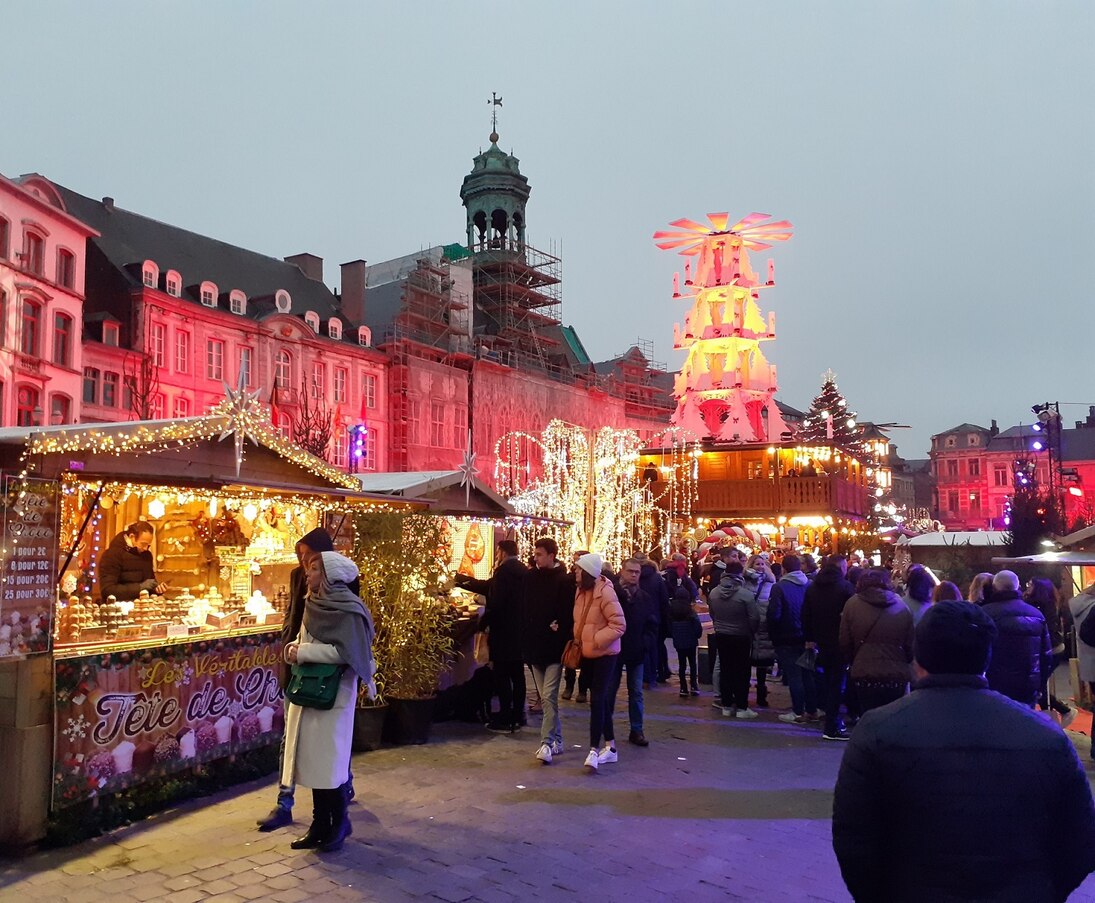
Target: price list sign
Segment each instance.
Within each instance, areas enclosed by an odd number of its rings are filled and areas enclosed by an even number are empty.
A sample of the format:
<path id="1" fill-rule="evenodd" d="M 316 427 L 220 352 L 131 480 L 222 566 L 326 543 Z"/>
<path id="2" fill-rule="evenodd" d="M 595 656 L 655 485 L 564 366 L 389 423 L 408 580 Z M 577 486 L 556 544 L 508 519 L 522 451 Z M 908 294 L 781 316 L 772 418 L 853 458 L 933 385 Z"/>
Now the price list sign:
<path id="1" fill-rule="evenodd" d="M 3 479 L 3 534 L 0 543 L 0 660 L 49 651 L 51 637 L 51 621 L 56 595 L 57 543 L 59 524 L 60 490 L 57 481 L 5 475 Z"/>

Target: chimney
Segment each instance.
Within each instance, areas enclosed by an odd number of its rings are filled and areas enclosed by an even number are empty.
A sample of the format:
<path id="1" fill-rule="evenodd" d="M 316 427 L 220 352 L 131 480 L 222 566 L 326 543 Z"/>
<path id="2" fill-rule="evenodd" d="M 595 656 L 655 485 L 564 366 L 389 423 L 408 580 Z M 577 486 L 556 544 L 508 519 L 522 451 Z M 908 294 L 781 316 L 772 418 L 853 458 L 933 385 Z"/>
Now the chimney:
<path id="1" fill-rule="evenodd" d="M 290 256 L 284 258 L 285 262 L 296 265 L 306 277 L 321 282 L 323 281 L 323 259 L 309 253 L 303 253 Z"/>
<path id="2" fill-rule="evenodd" d="M 105 195 L 102 199 L 102 203 L 108 212 L 114 212 L 115 206 L 114 198 Z"/>
<path id="3" fill-rule="evenodd" d="M 341 264 L 341 309 L 344 316 L 356 327 L 364 325 L 365 317 L 367 262 L 360 259 Z"/>
<path id="4" fill-rule="evenodd" d="M 991 438 L 999 434 L 999 430 L 997 422 L 994 418 L 991 422 L 989 433 Z"/>

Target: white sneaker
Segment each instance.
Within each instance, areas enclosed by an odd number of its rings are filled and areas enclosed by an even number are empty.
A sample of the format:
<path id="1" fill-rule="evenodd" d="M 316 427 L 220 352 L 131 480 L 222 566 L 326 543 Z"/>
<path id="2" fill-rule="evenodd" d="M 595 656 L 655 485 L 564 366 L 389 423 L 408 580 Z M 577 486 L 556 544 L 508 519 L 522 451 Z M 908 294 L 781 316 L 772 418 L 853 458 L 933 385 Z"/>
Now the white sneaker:
<path id="1" fill-rule="evenodd" d="M 551 764 L 553 755 L 551 747 L 546 743 L 542 743 L 538 749 L 535 755 L 536 758 L 545 764 Z"/>
<path id="2" fill-rule="evenodd" d="M 617 751 L 614 746 L 606 745 L 598 754 L 598 758 L 599 764 L 609 764 L 618 762 L 618 756 Z"/>
<path id="3" fill-rule="evenodd" d="M 561 741 L 558 741 L 551 746 L 551 753 L 553 756 L 557 756 L 563 753 L 565 748 Z"/>
<path id="4" fill-rule="evenodd" d="M 1067 729 L 1077 717 L 1077 710 L 1070 707 L 1067 713 L 1063 714 L 1061 717 L 1061 729 Z"/>
<path id="5" fill-rule="evenodd" d="M 594 748 L 591 748 L 584 762 L 584 767 L 596 773 L 600 762 L 598 750 Z"/>
<path id="6" fill-rule="evenodd" d="M 741 719 L 753 719 L 758 717 L 758 713 L 756 711 L 746 708 L 738 709 L 736 713 L 736 718 Z"/>
<path id="7" fill-rule="evenodd" d="M 726 717 L 735 717 L 735 710 L 730 707 L 721 707 L 721 714 Z"/>

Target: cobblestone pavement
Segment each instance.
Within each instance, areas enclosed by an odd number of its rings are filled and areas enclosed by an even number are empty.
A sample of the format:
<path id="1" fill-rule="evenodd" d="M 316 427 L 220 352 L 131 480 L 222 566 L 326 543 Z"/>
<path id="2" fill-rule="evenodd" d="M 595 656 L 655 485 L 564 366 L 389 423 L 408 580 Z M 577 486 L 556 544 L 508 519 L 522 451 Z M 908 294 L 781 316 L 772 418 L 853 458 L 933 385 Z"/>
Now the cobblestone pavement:
<path id="1" fill-rule="evenodd" d="M 831 792 L 844 744 L 821 741 L 819 730 L 778 723 L 776 707 L 753 722 L 727 721 L 710 705 L 711 694 L 681 700 L 671 685 L 647 693 L 647 749 L 628 745 L 626 719 L 616 718 L 620 761 L 591 776 L 582 772 L 588 721 L 586 706 L 562 702 L 567 751 L 548 767 L 534 761 L 537 733 L 533 726 L 513 735 L 493 735 L 474 725 L 439 723 L 429 746 L 385 749 L 355 757 L 357 799 L 350 809 L 354 833 L 340 853 L 323 856 L 289 850 L 289 842 L 304 831 L 301 823 L 267 835 L 255 831 L 255 819 L 269 810 L 276 792 L 272 778 L 187 804 L 149 820 L 77 846 L 0 863 L 0 900 L 193 902 L 202 901 L 408 900 L 501 901 L 516 899 L 655 900 L 848 901 L 830 845 Z M 1072 900 L 1095 901 L 1095 879 L 1089 879 Z M 1087 762 L 1088 737 L 1073 735 Z M 770 694 L 776 704 L 787 701 L 781 686 Z M 304 798 L 298 804 L 298 820 L 307 816 Z"/>

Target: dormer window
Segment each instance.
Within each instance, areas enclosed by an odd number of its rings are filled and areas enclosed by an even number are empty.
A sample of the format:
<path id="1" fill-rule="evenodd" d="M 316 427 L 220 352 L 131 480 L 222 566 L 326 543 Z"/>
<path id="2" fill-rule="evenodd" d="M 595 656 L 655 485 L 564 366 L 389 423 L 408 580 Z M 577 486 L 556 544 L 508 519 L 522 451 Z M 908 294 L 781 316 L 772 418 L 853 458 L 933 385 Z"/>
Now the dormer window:
<path id="1" fill-rule="evenodd" d="M 371 330 L 366 326 L 362 326 L 358 328 L 358 344 L 361 346 L 367 347 L 371 346 Z"/>
<path id="2" fill-rule="evenodd" d="M 342 335 L 342 326 L 341 322 L 338 318 L 332 317 L 328 322 L 328 335 L 333 339 L 341 339 Z"/>
<path id="3" fill-rule="evenodd" d="M 165 286 L 167 294 L 174 297 L 180 297 L 182 281 L 181 276 L 177 271 L 172 270 L 168 270 L 165 279 Z"/>
<path id="4" fill-rule="evenodd" d="M 159 268 L 152 260 L 146 260 L 142 266 L 142 281 L 144 286 L 154 288 L 158 287 L 159 275 Z"/>
<path id="5" fill-rule="evenodd" d="M 292 303 L 290 294 L 283 290 L 278 290 L 275 295 L 275 305 L 278 312 L 285 314 L 291 312 Z"/>
<path id="6" fill-rule="evenodd" d="M 116 347 L 119 345 L 119 325 L 115 323 L 104 322 L 103 327 L 103 344 L 106 345 Z"/>
<path id="7" fill-rule="evenodd" d="M 946 437 L 944 441 L 944 447 L 951 448 L 956 446 L 956 437 L 952 435 Z"/>
<path id="8" fill-rule="evenodd" d="M 304 316 L 305 323 L 318 335 L 320 328 L 320 319 L 318 313 L 311 311 L 307 311 Z"/>
<path id="9" fill-rule="evenodd" d="M 246 296 L 241 290 L 232 290 L 229 295 L 230 305 L 230 311 L 234 314 L 243 316 L 246 312 Z"/>
<path id="10" fill-rule="evenodd" d="M 200 288 L 200 299 L 203 306 L 214 308 L 217 306 L 218 291 L 216 284 L 206 281 L 201 283 Z"/>
<path id="11" fill-rule="evenodd" d="M 969 434 L 968 439 L 968 446 L 972 447 L 975 446 L 979 446 L 980 442 L 980 436 L 977 434 Z"/>

